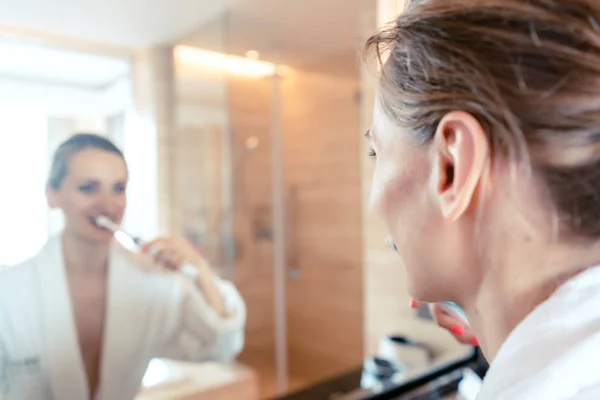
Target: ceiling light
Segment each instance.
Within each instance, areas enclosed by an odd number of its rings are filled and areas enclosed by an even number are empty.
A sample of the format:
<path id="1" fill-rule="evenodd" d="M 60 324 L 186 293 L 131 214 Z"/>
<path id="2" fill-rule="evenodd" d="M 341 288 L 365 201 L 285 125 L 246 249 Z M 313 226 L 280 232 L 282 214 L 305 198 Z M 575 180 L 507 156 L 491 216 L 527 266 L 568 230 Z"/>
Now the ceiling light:
<path id="1" fill-rule="evenodd" d="M 189 46 L 180 45 L 175 47 L 175 57 L 180 61 L 193 64 L 199 67 L 214 71 L 227 73 L 233 75 L 260 77 L 271 76 L 275 74 L 276 70 L 275 64 L 244 57 L 229 55 L 223 53 L 205 50 Z"/>
<path id="2" fill-rule="evenodd" d="M 260 54 L 258 51 L 254 50 L 248 50 L 250 51 L 246 52 L 245 56 L 250 59 L 257 60 L 260 58 Z"/>

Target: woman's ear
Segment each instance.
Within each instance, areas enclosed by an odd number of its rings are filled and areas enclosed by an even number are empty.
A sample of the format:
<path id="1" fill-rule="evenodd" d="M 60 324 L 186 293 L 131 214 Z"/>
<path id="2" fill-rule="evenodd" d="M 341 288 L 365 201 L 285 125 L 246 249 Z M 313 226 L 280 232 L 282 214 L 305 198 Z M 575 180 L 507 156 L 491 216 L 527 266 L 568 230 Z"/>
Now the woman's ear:
<path id="1" fill-rule="evenodd" d="M 480 123 L 469 113 L 456 111 L 447 114 L 440 122 L 435 133 L 433 146 L 432 146 L 434 166 L 433 183 L 435 187 L 435 192 L 438 197 L 442 215 L 448 220 L 456 220 L 461 217 L 473 202 L 477 187 L 485 172 L 488 158 L 490 153 L 490 148 L 486 133 Z"/>

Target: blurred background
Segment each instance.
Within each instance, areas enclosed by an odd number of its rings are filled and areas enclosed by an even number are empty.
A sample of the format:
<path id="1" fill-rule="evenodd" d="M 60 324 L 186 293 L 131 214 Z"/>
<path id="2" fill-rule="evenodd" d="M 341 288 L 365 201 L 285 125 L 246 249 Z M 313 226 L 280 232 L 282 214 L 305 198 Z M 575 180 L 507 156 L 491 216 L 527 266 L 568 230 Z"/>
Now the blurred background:
<path id="1" fill-rule="evenodd" d="M 124 228 L 147 239 L 161 233 L 181 233 L 199 247 L 223 277 L 233 280 L 248 304 L 247 344 L 238 362 L 250 371 L 262 399 L 300 390 L 361 366 L 366 357 L 376 352 L 383 337 L 401 334 L 423 341 L 439 354 L 456 345 L 449 335 L 431 325 L 408 307 L 409 297 L 404 290 L 404 272 L 398 257 L 385 246 L 385 231 L 367 210 L 372 167 L 362 135 L 370 125 L 374 91 L 373 78 L 361 68 L 360 51 L 365 38 L 403 9 L 403 0 L 174 0 L 5 0 L 0 3 L 0 175 L 4 187 L 0 210 L 0 239 L 19 245 L 0 248 L 0 264 L 9 265 L 33 255 L 50 235 L 61 229 L 61 219 L 47 208 L 43 191 L 51 154 L 60 142 L 77 131 L 105 134 L 124 150 L 130 169 L 129 205 Z"/>

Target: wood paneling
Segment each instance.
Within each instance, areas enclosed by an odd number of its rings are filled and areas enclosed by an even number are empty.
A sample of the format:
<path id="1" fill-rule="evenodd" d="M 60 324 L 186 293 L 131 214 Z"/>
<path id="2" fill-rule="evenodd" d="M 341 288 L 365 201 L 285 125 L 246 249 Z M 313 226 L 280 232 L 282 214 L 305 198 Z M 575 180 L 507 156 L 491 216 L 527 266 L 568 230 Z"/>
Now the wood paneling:
<path id="1" fill-rule="evenodd" d="M 314 66 L 309 70 L 292 70 L 282 77 L 280 83 L 280 105 L 284 171 L 284 189 L 287 197 L 293 192 L 296 197 L 287 203 L 294 218 L 290 221 L 291 245 L 301 272 L 298 280 L 287 280 L 287 300 L 288 362 L 290 389 L 295 389 L 354 367 L 362 362 L 363 323 L 362 308 L 360 169 L 356 156 L 359 147 L 357 90 L 358 76 L 335 77 L 335 67 L 342 62 L 356 62 L 352 52 Z M 236 209 L 235 230 L 241 251 L 235 267 L 236 282 L 248 305 L 247 344 L 240 361 L 256 368 L 261 381 L 263 397 L 275 395 L 274 313 L 273 250 L 271 239 L 260 237 L 260 226 L 271 227 L 272 200 L 271 151 L 270 143 L 272 80 L 237 79 L 229 82 L 229 109 L 236 152 L 236 174 L 235 183 Z M 245 150 L 245 139 L 256 136 L 260 144 L 253 152 Z"/>
<path id="2" fill-rule="evenodd" d="M 284 178 L 286 188 L 292 188 L 296 197 L 290 204 L 294 217 L 291 223 L 294 251 L 299 272 L 298 278 L 287 280 L 287 296 L 289 371 L 291 376 L 309 384 L 343 372 L 362 363 L 363 317 L 361 254 L 361 227 L 360 168 L 357 157 L 359 149 L 358 71 L 340 77 L 335 73 L 339 65 L 352 65 L 356 63 L 355 53 L 350 52 L 302 70 L 294 70 L 281 81 Z"/>
<path id="3" fill-rule="evenodd" d="M 358 72 L 335 75 L 340 66 L 356 64 L 354 51 L 311 66 L 305 70 L 292 70 L 280 79 L 281 128 L 284 166 L 284 189 L 287 196 L 294 192 L 296 197 L 288 204 L 293 215 L 290 228 L 292 246 L 300 272 L 299 279 L 287 279 L 287 315 L 289 376 L 290 388 L 295 389 L 355 367 L 363 361 L 363 332 L 361 200 L 361 171 L 357 156 L 360 147 L 359 108 L 356 99 L 359 81 Z M 247 304 L 248 316 L 245 348 L 239 361 L 252 367 L 259 377 L 262 398 L 275 395 L 274 294 L 272 223 L 272 174 L 271 167 L 272 79 L 230 78 L 223 82 L 226 94 L 205 77 L 186 67 L 177 69 L 178 122 L 175 137 L 170 142 L 177 160 L 172 172 L 177 190 L 178 228 L 194 221 L 194 211 L 204 204 L 212 216 L 220 210 L 222 184 L 220 162 L 221 142 L 216 139 L 230 128 L 233 140 L 233 227 L 236 244 L 234 280 Z M 251 151 L 245 146 L 249 137 L 257 138 L 259 145 Z"/>
<path id="4" fill-rule="evenodd" d="M 270 128 L 271 120 L 271 79 L 233 79 L 229 79 L 229 114 L 233 137 L 234 155 L 234 234 L 236 242 L 235 282 L 246 302 L 248 313 L 245 347 L 239 361 L 253 367 L 258 375 L 261 386 L 261 394 L 263 398 L 275 395 L 274 299 L 273 266 L 273 244 L 268 235 L 271 228 L 272 194 Z M 258 139 L 258 146 L 253 149 L 248 149 L 245 142 L 250 138 Z"/>

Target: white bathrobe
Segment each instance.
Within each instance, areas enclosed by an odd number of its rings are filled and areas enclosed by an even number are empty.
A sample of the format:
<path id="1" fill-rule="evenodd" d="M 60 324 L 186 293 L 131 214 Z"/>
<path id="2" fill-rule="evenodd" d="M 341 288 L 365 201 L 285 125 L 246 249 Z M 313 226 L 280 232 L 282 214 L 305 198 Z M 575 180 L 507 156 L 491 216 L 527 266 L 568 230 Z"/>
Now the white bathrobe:
<path id="1" fill-rule="evenodd" d="M 193 282 L 178 274 L 141 264 L 141 258 L 116 244 L 112 247 L 109 259 L 107 302 L 99 384 L 95 400 L 131 400 L 136 396 L 149 361 L 156 357 L 195 361 L 212 360 L 230 360 L 236 357 L 243 347 L 246 312 L 244 303 L 233 285 L 216 277 L 218 286 L 225 298 L 230 317 L 224 320 L 208 305 L 201 292 Z M 60 236 L 49 240 L 36 257 L 0 272 L 0 400 L 89 400 L 88 384 L 79 346 L 63 259 Z"/>
<path id="2" fill-rule="evenodd" d="M 548 300 L 541 304 L 518 325 L 503 344 L 492 362 L 477 400 L 600 400 L 600 266 L 590 269 L 562 285 Z"/>

